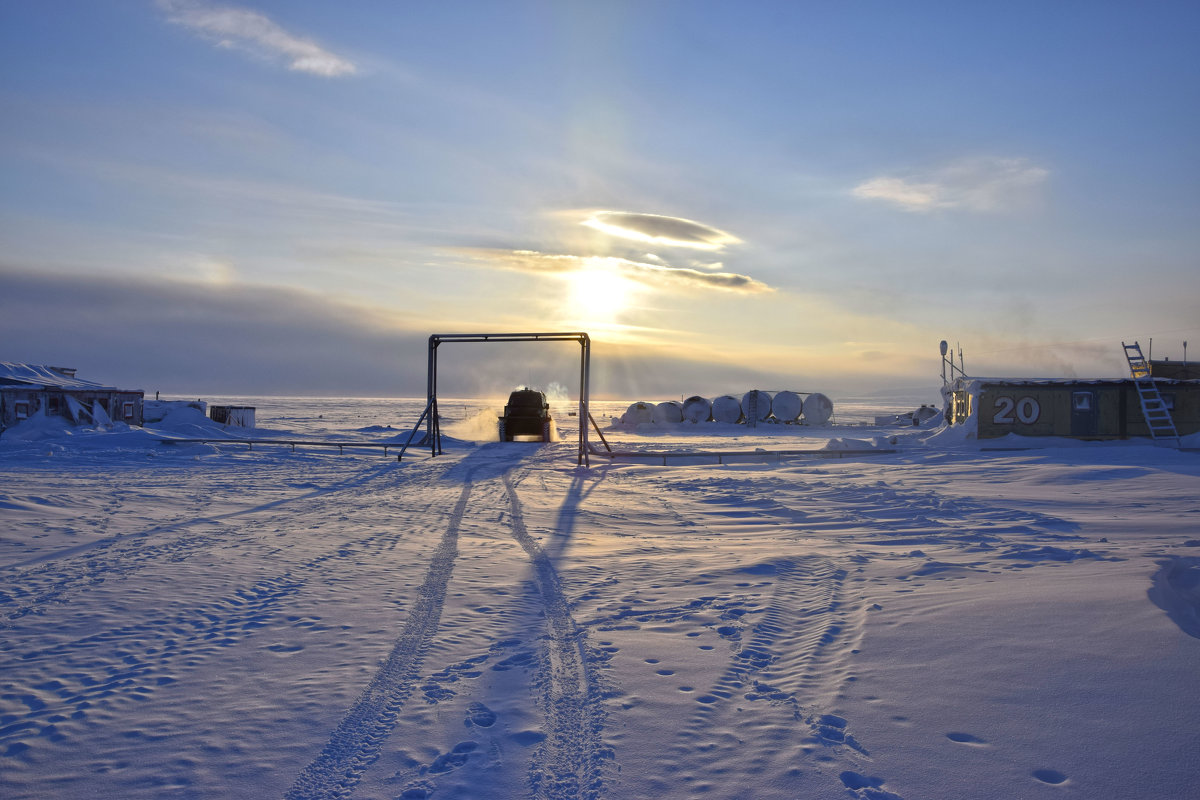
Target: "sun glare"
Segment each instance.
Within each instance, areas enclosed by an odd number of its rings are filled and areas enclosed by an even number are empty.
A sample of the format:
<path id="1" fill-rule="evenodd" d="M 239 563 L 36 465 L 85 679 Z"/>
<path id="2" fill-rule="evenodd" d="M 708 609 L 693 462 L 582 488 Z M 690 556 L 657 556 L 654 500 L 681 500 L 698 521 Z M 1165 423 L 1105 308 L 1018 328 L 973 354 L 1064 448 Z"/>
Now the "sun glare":
<path id="1" fill-rule="evenodd" d="M 636 290 L 636 284 L 603 264 L 591 264 L 569 275 L 568 300 L 570 314 L 581 320 L 604 320 L 615 322 L 617 316 L 630 307 Z"/>

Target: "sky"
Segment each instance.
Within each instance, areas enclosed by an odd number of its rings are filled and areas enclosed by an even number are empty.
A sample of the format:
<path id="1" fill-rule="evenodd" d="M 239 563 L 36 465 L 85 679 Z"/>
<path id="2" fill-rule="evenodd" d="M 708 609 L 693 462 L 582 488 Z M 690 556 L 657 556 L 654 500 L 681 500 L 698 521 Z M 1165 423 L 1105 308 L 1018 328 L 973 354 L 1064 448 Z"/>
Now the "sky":
<path id="1" fill-rule="evenodd" d="M 159 0 L 0 2 L 0 360 L 75 366 L 85 378 L 170 394 L 423 395 L 429 334 L 584 330 L 591 335 L 594 395 L 649 400 L 759 388 L 838 393 L 940 385 L 939 340 L 961 348 L 969 375 L 1107 378 L 1127 375 L 1121 342 L 1138 340 L 1158 358 L 1200 354 L 1200 5 L 1188 2 L 925 3 L 468 1 L 447 3 Z M 577 344 L 462 345 L 439 363 L 440 392 L 458 396 L 498 394 L 521 382 L 577 384 Z"/>

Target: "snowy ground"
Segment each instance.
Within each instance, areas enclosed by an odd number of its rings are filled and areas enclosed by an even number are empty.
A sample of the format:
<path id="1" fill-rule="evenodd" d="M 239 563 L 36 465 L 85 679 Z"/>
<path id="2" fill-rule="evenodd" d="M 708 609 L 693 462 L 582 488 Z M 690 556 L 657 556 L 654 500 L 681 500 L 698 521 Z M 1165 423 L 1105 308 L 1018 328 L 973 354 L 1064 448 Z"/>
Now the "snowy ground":
<path id="1" fill-rule="evenodd" d="M 451 443 L 439 458 L 276 446 L 158 444 L 150 431 L 0 436 L 0 796 L 7 798 L 293 797 L 420 798 L 1180 798 L 1200 783 L 1200 458 L 1194 453 L 1131 444 L 1067 446 L 989 454 L 951 437 L 866 428 L 774 429 L 698 438 L 704 447 L 779 449 L 898 435 L 896 454 L 729 465 L 575 464 L 572 420 L 561 417 L 563 444 Z M 260 407 L 258 435 L 393 437 L 412 412 L 385 418 L 369 403 L 296 401 L 287 415 Z M 605 430 L 634 450 L 696 447 L 696 435 Z M 464 404 L 448 409 L 447 433 L 490 426 L 489 416 Z M 164 431 L 194 435 L 211 427 L 178 419 Z"/>

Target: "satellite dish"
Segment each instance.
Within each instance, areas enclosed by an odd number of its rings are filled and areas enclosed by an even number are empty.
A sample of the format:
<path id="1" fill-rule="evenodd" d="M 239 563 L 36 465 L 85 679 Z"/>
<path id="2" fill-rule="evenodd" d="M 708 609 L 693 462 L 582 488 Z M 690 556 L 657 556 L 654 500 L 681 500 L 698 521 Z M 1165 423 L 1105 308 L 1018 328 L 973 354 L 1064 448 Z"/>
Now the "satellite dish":
<path id="1" fill-rule="evenodd" d="M 948 351 L 948 345 L 947 341 L 943 340 L 940 343 L 940 353 L 942 357 L 945 357 Z"/>

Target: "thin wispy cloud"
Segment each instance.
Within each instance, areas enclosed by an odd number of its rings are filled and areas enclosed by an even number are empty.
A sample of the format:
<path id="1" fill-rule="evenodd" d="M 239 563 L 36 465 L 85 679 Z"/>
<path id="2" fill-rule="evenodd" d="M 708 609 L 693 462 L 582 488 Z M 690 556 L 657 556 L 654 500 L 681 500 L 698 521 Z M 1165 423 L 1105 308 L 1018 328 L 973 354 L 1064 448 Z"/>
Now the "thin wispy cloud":
<path id="1" fill-rule="evenodd" d="M 290 33 L 265 15 L 253 10 L 229 6 L 218 6 L 196 0 L 159 0 L 159 5 L 165 12 L 169 21 L 182 26 L 215 43 L 218 47 L 239 50 L 270 61 L 282 61 L 290 70 L 328 77 L 340 77 L 354 74 L 357 70 L 352 62 L 329 51 L 310 39 Z"/>
<path id="2" fill-rule="evenodd" d="M 599 211 L 591 214 L 582 224 L 610 235 L 635 241 L 660 245 L 707 250 L 719 250 L 730 244 L 738 243 L 740 239 L 730 234 L 699 222 L 676 217 L 639 213 L 611 211 Z"/>
<path id="3" fill-rule="evenodd" d="M 927 212 L 958 209 L 981 213 L 1010 211 L 1028 205 L 1049 175 L 1049 171 L 1023 158 L 981 157 L 956 161 L 928 173 L 903 176 L 880 176 L 861 183 L 851 191 L 859 199 L 884 202 L 909 212 Z"/>
<path id="4" fill-rule="evenodd" d="M 949 207 L 948 202 L 942 198 L 942 188 L 935 183 L 915 181 L 890 177 L 880 177 L 865 182 L 855 187 L 853 191 L 854 196 L 862 199 L 883 201 L 909 211 L 926 211 Z"/>
<path id="5" fill-rule="evenodd" d="M 773 291 L 772 287 L 746 275 L 726 272 L 707 272 L 690 268 L 669 266 L 659 263 L 649 263 L 614 257 L 588 256 L 546 253 L 528 250 L 481 250 L 469 251 L 472 256 L 509 269 L 528 273 L 570 275 L 585 269 L 601 267 L 611 270 L 630 280 L 653 286 L 704 288 L 738 292 L 756 293 Z"/>

